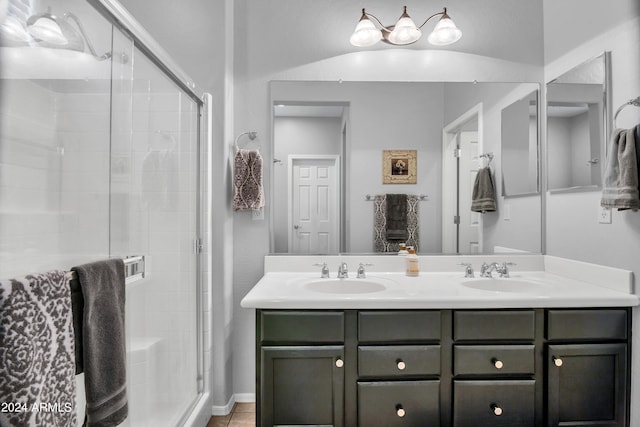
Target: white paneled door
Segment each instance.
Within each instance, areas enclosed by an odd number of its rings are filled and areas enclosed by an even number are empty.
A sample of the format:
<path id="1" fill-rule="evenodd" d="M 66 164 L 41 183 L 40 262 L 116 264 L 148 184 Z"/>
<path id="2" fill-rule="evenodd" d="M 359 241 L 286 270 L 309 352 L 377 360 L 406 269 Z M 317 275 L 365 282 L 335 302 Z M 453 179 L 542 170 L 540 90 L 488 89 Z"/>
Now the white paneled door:
<path id="1" fill-rule="evenodd" d="M 289 204 L 289 244 L 290 252 L 301 254 L 316 254 L 337 253 L 339 245 L 339 185 L 340 181 L 339 172 L 339 156 L 302 156 L 290 155 L 289 160 Z"/>

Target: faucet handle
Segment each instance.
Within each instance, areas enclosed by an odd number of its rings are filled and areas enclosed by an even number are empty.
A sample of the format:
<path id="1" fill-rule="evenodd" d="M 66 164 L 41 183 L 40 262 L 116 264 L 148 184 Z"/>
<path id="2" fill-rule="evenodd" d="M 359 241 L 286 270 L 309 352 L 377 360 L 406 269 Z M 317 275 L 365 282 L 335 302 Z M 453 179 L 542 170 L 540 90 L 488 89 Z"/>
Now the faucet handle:
<path id="1" fill-rule="evenodd" d="M 475 276 L 472 264 L 470 263 L 466 263 L 462 262 L 462 263 L 457 264 L 465 267 L 465 278 L 474 278 Z"/>
<path id="2" fill-rule="evenodd" d="M 518 264 L 511 262 L 503 262 L 500 270 L 498 271 L 500 275 L 500 277 L 504 278 L 508 278 L 510 277 L 509 266 L 513 266 Z"/>
<path id="3" fill-rule="evenodd" d="M 329 278 L 329 269 L 326 262 L 322 262 L 324 263 L 314 263 L 313 266 L 320 266 L 321 268 L 321 278 Z"/>
<path id="4" fill-rule="evenodd" d="M 366 266 L 371 266 L 374 264 L 368 263 L 360 263 L 357 272 L 357 278 L 366 278 L 366 274 L 365 269 Z"/>

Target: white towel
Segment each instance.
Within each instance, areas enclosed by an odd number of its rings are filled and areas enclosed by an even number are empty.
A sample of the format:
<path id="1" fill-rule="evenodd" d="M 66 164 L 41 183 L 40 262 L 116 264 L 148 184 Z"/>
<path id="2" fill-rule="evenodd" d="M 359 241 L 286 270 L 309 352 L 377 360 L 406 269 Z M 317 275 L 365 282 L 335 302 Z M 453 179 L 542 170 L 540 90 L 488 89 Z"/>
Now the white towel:
<path id="1" fill-rule="evenodd" d="M 239 149 L 236 153 L 234 161 L 234 194 L 233 207 L 235 211 L 252 210 L 258 210 L 264 206 L 264 195 L 262 181 L 262 158 L 258 150 L 253 150 Z"/>
<path id="2" fill-rule="evenodd" d="M 617 208 L 620 210 L 631 209 L 636 210 L 640 208 L 640 197 L 638 188 L 639 184 L 638 179 L 638 166 L 637 149 L 636 144 L 640 141 L 636 141 L 636 128 L 631 129 L 616 129 L 611 138 L 607 155 L 607 161 L 605 170 L 601 206 L 611 208 Z"/>
<path id="3" fill-rule="evenodd" d="M 47 273 L 0 281 L 0 403 L 4 404 L 0 415 L 0 425 L 27 427 L 56 426 L 77 426 L 76 411 L 75 362 L 70 287 L 66 272 L 54 270 Z"/>

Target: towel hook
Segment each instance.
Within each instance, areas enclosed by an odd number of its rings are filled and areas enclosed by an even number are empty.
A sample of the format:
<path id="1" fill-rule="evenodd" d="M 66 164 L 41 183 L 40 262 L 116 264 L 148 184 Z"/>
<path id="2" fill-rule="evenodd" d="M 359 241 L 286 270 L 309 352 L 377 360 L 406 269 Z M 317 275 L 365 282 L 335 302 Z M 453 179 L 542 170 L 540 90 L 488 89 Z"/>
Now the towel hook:
<path id="1" fill-rule="evenodd" d="M 234 146 L 235 146 L 236 151 L 239 150 L 238 142 L 241 137 L 245 135 L 249 135 L 248 136 L 251 141 L 255 140 L 257 136 L 257 132 L 255 131 L 247 131 L 238 135 L 238 136 L 235 140 Z M 258 145 L 258 150 L 260 149 L 260 145 Z"/>
<path id="2" fill-rule="evenodd" d="M 630 100 L 621 105 L 617 110 L 614 115 L 613 124 L 614 124 L 614 128 L 616 128 L 616 120 L 621 111 L 628 106 L 631 105 L 631 106 L 640 107 L 640 96 L 638 97 Z"/>

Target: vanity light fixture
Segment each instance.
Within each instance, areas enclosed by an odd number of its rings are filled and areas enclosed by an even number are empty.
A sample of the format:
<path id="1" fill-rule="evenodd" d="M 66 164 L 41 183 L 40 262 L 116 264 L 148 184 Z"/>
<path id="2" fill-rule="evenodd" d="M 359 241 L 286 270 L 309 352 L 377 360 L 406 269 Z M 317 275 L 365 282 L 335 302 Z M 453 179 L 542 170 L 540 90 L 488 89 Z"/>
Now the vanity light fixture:
<path id="1" fill-rule="evenodd" d="M 421 28 L 432 18 L 440 15 L 440 19 L 427 39 L 430 44 L 441 46 L 453 44 L 461 38 L 462 32 L 456 26 L 447 13 L 447 9 L 429 16 L 420 26 L 417 26 L 407 13 L 407 7 L 404 6 L 403 12 L 396 24 L 390 26 L 386 26 L 375 16 L 367 12 L 363 7 L 361 17 L 350 39 L 351 44 L 358 47 L 366 47 L 374 45 L 381 40 L 386 43 L 396 46 L 402 46 L 411 44 L 419 40 L 422 34 Z M 379 29 L 370 18 L 377 22 Z"/>
<path id="2" fill-rule="evenodd" d="M 26 29 L 35 42 L 39 42 L 48 47 L 61 48 L 83 52 L 86 44 L 89 51 L 97 60 L 102 61 L 111 57 L 110 52 L 98 56 L 79 18 L 75 15 L 68 12 L 60 16 L 52 15 L 50 8 L 47 12 L 36 14 L 29 17 L 26 22 Z M 69 21 L 73 21 L 79 31 L 75 30 Z"/>

